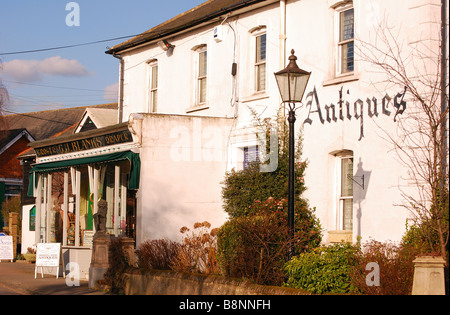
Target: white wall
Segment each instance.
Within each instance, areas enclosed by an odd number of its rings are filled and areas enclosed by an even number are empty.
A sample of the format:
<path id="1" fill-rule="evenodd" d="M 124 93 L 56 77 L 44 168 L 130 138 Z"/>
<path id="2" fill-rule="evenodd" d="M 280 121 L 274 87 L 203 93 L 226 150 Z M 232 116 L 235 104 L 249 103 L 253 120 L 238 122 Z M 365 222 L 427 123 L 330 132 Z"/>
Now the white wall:
<path id="1" fill-rule="evenodd" d="M 35 206 L 33 205 L 24 205 L 22 208 L 22 226 L 21 231 L 22 229 L 21 235 L 22 233 L 21 246 L 21 253 L 23 254 L 27 253 L 27 248 L 30 247 L 34 247 L 35 249 L 35 231 L 29 231 L 30 215 L 30 210 Z"/>
<path id="2" fill-rule="evenodd" d="M 123 53 L 125 64 L 124 117 L 126 121 L 131 113 L 148 112 L 148 74 L 147 61 L 157 59 L 159 68 L 158 79 L 158 113 L 171 114 L 190 114 L 204 116 L 233 117 L 239 113 L 239 121 L 248 122 L 252 120 L 246 106 L 250 106 L 266 116 L 275 115 L 279 99 L 276 84 L 273 78 L 273 73 L 279 70 L 279 53 L 276 47 L 279 42 L 279 23 L 278 16 L 279 12 L 278 3 L 263 9 L 259 9 L 251 14 L 243 14 L 196 29 L 192 32 L 187 33 L 167 39 L 169 43 L 176 46 L 172 53 L 164 51 L 155 43 Z M 252 37 L 251 30 L 262 25 L 266 26 L 268 37 L 268 55 L 267 76 L 269 80 L 267 93 L 253 96 L 253 55 L 248 47 L 252 44 Z M 194 80 L 195 54 L 192 49 L 201 44 L 206 44 L 208 53 L 208 72 L 207 79 L 208 89 L 205 109 L 192 112 L 194 105 Z M 222 42 L 216 42 L 213 37 L 213 28 L 221 24 L 223 25 L 223 38 Z M 235 78 L 231 75 L 232 61 L 238 62 L 238 73 Z"/>
<path id="3" fill-rule="evenodd" d="M 226 171 L 227 149 L 227 137 L 231 129 L 233 119 L 192 116 L 153 114 L 145 114 L 143 120 L 142 128 L 143 138 L 143 143 L 140 154 L 141 160 L 141 182 L 139 192 L 137 210 L 137 243 L 150 239 L 170 238 L 178 241 L 181 237 L 179 231 L 181 227 L 186 226 L 192 230 L 194 222 L 210 221 L 212 228 L 218 227 L 226 221 L 226 213 L 222 210 L 221 193 L 221 185 Z"/>

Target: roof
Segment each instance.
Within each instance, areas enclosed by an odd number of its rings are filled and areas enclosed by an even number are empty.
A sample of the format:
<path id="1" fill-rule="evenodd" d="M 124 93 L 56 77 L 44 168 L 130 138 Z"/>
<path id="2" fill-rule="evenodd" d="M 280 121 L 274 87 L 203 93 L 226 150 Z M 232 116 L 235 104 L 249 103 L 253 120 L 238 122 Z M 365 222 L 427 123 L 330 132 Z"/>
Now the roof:
<path id="1" fill-rule="evenodd" d="M 47 139 L 59 133 L 72 133 L 81 119 L 87 107 L 88 108 L 117 108 L 117 103 L 113 103 L 109 104 L 105 104 L 79 107 L 45 111 L 8 115 L 2 117 L 5 122 L 5 126 L 0 126 L 0 134 L 5 133 L 6 130 L 19 129 L 26 128 L 29 133 L 37 140 Z"/>
<path id="2" fill-rule="evenodd" d="M 113 125 L 117 123 L 117 109 L 103 108 L 87 108 L 79 122 L 77 128 L 74 132 L 79 132 L 82 128 L 84 123 L 85 123 L 87 118 L 90 118 L 95 125 L 96 128 L 102 128 L 108 126 Z"/>
<path id="3" fill-rule="evenodd" d="M 16 129 L 5 131 L 0 139 L 0 154 L 1 154 L 12 145 L 22 137 L 27 137 L 30 142 L 35 140 L 34 139 L 25 128 L 21 128 L 23 129 Z"/>
<path id="4" fill-rule="evenodd" d="M 128 130 L 128 122 L 123 122 L 125 123 L 116 124 L 100 128 L 78 133 L 70 134 L 63 135 L 59 136 L 32 142 L 29 145 L 30 147 L 35 148 L 39 148 L 51 145 L 77 140 L 98 136 L 104 135 L 109 133 L 124 130 Z"/>
<path id="5" fill-rule="evenodd" d="M 183 13 L 145 32 L 111 48 L 105 53 L 110 54 L 115 54 L 123 50 L 130 48 L 155 40 L 160 39 L 184 30 L 198 25 L 232 12 L 258 3 L 269 2 L 268 0 L 209 0 L 194 8 Z"/>

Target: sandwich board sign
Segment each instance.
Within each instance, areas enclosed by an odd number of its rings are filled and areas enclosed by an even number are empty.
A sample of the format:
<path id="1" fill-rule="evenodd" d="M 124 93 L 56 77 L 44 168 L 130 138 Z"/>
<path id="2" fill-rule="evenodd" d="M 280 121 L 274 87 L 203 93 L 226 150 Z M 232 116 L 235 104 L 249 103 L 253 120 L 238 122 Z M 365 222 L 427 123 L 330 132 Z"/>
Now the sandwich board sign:
<path id="1" fill-rule="evenodd" d="M 13 241 L 12 236 L 0 236 L 0 260 L 9 260 L 13 261 L 14 257 L 13 256 Z"/>
<path id="2" fill-rule="evenodd" d="M 36 252 L 35 275 L 35 279 L 36 277 L 38 267 L 41 267 L 41 277 L 43 277 L 43 267 L 57 267 L 56 275 L 57 279 L 59 275 L 59 266 L 63 264 L 63 274 L 65 278 L 64 265 L 62 262 L 61 251 L 61 243 L 38 243 Z"/>

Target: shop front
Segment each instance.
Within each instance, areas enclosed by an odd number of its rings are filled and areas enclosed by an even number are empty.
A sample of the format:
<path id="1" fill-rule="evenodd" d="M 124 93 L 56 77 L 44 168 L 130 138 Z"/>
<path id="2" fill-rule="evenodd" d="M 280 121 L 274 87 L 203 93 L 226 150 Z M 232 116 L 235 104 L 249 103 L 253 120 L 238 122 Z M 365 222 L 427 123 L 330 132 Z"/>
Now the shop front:
<path id="1" fill-rule="evenodd" d="M 91 259 L 93 238 L 95 233 L 94 217 L 98 209 L 98 201 L 105 200 L 107 204 L 107 218 L 106 229 L 108 234 L 116 236 L 125 236 L 135 239 L 136 231 L 136 192 L 139 187 L 140 167 L 140 158 L 127 124 L 125 123 L 89 131 L 30 143 L 36 153 L 36 164 L 31 168 L 28 194 L 36 197 L 35 214 L 35 243 L 61 243 L 63 263 L 75 262 L 80 272 L 80 279 L 88 276 Z"/>

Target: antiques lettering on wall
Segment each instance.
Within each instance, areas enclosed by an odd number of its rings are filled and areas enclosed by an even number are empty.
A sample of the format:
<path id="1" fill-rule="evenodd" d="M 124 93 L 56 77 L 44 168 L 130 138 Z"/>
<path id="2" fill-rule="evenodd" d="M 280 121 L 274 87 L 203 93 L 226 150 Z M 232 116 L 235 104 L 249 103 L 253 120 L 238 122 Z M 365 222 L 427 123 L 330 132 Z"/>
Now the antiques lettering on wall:
<path id="1" fill-rule="evenodd" d="M 321 124 L 329 123 L 354 119 L 359 120 L 360 124 L 360 132 L 358 142 L 364 137 L 364 118 L 366 114 L 371 118 L 375 118 L 382 114 L 390 117 L 393 113 L 393 121 L 396 122 L 397 116 L 402 114 L 406 109 L 406 102 L 404 98 L 407 88 L 405 87 L 403 92 L 397 93 L 393 98 L 386 93 L 385 96 L 380 99 L 367 97 L 365 101 L 359 98 L 352 102 L 346 97 L 344 97 L 343 86 L 338 92 L 339 94 L 337 104 L 330 103 L 330 105 L 325 104 L 322 109 L 316 89 L 314 86 L 313 90 L 306 95 L 306 106 L 309 107 L 309 112 L 307 117 L 304 121 L 304 124 L 307 123 L 311 125 L 313 122 L 313 118 L 312 114 L 317 114 L 317 117 Z M 347 90 L 345 94 L 350 95 L 350 90 Z M 367 111 L 364 110 L 366 106 Z"/>

